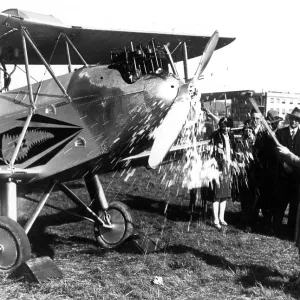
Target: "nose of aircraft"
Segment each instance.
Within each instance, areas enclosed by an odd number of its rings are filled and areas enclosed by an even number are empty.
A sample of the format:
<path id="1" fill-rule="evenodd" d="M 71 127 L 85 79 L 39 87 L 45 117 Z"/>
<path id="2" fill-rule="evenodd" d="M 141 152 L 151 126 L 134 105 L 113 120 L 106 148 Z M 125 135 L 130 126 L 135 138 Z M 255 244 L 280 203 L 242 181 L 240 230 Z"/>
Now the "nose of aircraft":
<path id="1" fill-rule="evenodd" d="M 190 110 L 191 104 L 191 87 L 192 83 L 186 83 L 179 88 L 179 92 L 173 103 L 171 108 L 168 112 L 162 123 L 159 127 L 152 147 L 150 156 L 148 162 L 149 166 L 154 169 L 161 163 L 164 157 L 178 136 L 183 126 L 187 119 Z"/>
<path id="2" fill-rule="evenodd" d="M 219 35 L 216 30 L 208 42 L 205 48 L 194 77 L 181 86 L 178 94 L 159 128 L 154 141 L 148 161 L 149 166 L 154 169 L 158 167 L 177 138 L 187 119 L 193 102 L 200 102 L 200 94 L 196 86 L 199 79 L 206 67 L 218 43 Z"/>
<path id="3" fill-rule="evenodd" d="M 153 78 L 147 82 L 145 87 L 146 97 L 145 96 L 146 105 L 151 108 L 152 111 L 157 109 L 162 113 L 166 111 L 173 102 L 177 96 L 180 86 L 184 83 L 179 79 L 172 75 L 167 75 L 169 76 Z"/>

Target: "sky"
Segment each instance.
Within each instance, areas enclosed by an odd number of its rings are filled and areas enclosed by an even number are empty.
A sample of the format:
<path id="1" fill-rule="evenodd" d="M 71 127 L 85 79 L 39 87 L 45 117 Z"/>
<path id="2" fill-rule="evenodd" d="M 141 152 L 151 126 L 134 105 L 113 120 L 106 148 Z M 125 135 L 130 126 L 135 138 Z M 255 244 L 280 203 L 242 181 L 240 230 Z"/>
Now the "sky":
<path id="1" fill-rule="evenodd" d="M 115 0 L 111 1 L 97 0 L 59 0 L 44 1 L 38 0 L 12 0 L 8 1 L 1 1 L 0 12 L 10 8 L 16 8 L 39 13 L 52 15 L 59 19 L 66 24 L 103 29 L 145 30 L 158 32 L 191 33 L 210 35 L 217 29 L 220 36 L 235 37 L 235 41 L 226 47 L 215 51 L 204 73 L 204 79 L 201 83 L 202 92 L 213 92 L 243 89 L 252 89 L 259 91 L 300 92 L 300 34 L 299 1 L 295 0 L 278 1 L 260 0 L 247 1 L 243 0 L 187 0 L 183 1 L 157 0 L 146 1 L 126 0 Z M 189 60 L 189 75 L 193 76 L 200 58 Z M 20 80 L 13 80 L 11 88 L 26 84 L 25 75 Z M 36 79 L 40 79 L 44 72 L 41 68 L 33 73 Z"/>

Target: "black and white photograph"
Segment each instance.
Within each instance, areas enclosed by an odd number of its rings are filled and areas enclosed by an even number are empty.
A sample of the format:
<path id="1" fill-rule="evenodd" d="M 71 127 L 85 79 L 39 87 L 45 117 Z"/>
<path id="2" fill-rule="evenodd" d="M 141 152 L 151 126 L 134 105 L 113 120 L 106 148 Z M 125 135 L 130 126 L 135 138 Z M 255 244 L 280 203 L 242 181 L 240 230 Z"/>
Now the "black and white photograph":
<path id="1" fill-rule="evenodd" d="M 48 2 L 33 0 L 13 0 L 0 3 L 0 300 L 65 300 L 70 299 L 139 300 L 220 300 L 285 300 L 300 299 L 300 34 L 299 2 L 295 0 L 240 1 L 236 0 L 137 1 L 53 0 Z"/>

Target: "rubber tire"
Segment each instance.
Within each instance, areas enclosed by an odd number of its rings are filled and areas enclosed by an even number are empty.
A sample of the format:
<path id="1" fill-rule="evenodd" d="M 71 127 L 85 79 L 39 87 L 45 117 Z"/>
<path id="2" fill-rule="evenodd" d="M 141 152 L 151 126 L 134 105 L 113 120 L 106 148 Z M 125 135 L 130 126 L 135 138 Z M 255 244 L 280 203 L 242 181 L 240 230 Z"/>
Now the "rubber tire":
<path id="1" fill-rule="evenodd" d="M 117 225 L 116 231 L 114 233 L 114 228 L 110 229 L 104 227 L 99 224 L 95 224 L 94 229 L 95 236 L 96 240 L 100 246 L 105 249 L 113 249 L 117 247 L 123 243 L 129 237 L 134 234 L 134 220 L 130 211 L 129 207 L 125 204 L 119 201 L 115 201 L 110 203 L 107 212 L 112 218 L 111 221 L 113 225 Z M 105 212 L 101 211 L 99 214 L 100 217 Z M 114 223 L 115 221 L 119 221 L 119 223 Z M 117 233 L 116 237 L 112 236 Z"/>
<path id="2" fill-rule="evenodd" d="M 13 272 L 16 268 L 24 262 L 30 259 L 31 255 L 31 248 L 29 240 L 24 230 L 20 224 L 8 217 L 4 216 L 0 216 L 0 230 L 4 231 L 9 236 L 12 238 L 15 244 L 16 254 L 16 258 L 10 266 L 0 266 L 0 273 L 9 273 Z M 0 264 L 1 262 L 1 252 L 0 254 Z M 0 242 L 1 245 L 1 239 Z"/>

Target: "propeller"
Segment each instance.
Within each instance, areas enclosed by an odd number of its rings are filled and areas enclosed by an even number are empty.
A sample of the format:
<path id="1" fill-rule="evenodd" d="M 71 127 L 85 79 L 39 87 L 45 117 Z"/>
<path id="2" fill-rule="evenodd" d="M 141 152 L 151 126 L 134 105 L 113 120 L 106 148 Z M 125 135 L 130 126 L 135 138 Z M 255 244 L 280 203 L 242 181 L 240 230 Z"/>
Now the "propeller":
<path id="1" fill-rule="evenodd" d="M 162 123 L 159 127 L 156 133 L 153 145 L 149 156 L 148 163 L 151 168 L 156 169 L 162 161 L 181 131 L 186 121 L 188 114 L 190 110 L 190 102 L 188 98 L 188 94 L 186 90 L 186 83 L 181 88 L 177 97 L 174 101 L 170 109 L 167 114 Z"/>
<path id="2" fill-rule="evenodd" d="M 180 133 L 188 117 L 191 108 L 192 100 L 195 90 L 195 84 L 205 69 L 216 47 L 219 37 L 218 31 L 215 31 L 206 45 L 199 64 L 192 80 L 187 80 L 187 57 L 186 52 L 184 58 L 185 74 L 186 82 L 181 86 L 178 94 L 162 123 L 157 130 L 152 148 L 149 156 L 148 163 L 151 168 L 156 169 L 161 163 Z"/>
<path id="3" fill-rule="evenodd" d="M 206 46 L 202 55 L 201 59 L 194 76 L 193 80 L 197 79 L 197 81 L 205 69 L 210 60 L 213 53 L 217 45 L 219 37 L 219 35 L 218 31 L 215 31 L 213 35 L 211 37 Z"/>

